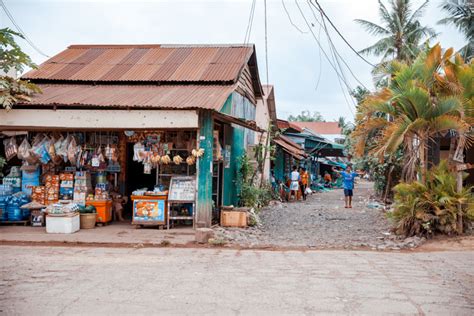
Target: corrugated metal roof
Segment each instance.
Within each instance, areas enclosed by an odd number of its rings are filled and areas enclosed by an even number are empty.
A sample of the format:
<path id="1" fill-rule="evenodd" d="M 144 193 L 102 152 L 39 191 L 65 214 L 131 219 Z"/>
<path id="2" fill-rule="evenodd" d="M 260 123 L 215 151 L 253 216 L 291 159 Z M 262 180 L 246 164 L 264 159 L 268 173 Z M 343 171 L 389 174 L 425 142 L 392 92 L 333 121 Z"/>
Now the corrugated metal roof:
<path id="1" fill-rule="evenodd" d="M 62 52 L 51 58 L 34 70 L 25 74 L 22 78 L 33 80 L 77 81 L 112 82 L 125 82 L 129 81 L 152 82 L 236 82 L 240 71 L 248 61 L 254 51 L 253 45 L 72 45 Z"/>
<path id="2" fill-rule="evenodd" d="M 279 136 L 273 139 L 273 141 L 277 144 L 282 147 L 282 149 L 294 157 L 299 160 L 304 160 L 307 156 L 307 155 L 303 149 L 296 143 L 287 137 L 283 136 L 284 135 L 279 135 Z"/>
<path id="3" fill-rule="evenodd" d="M 55 105 L 59 106 L 106 107 L 147 108 L 166 109 L 210 109 L 219 111 L 235 87 L 232 85 L 164 85 L 160 86 L 154 85 L 97 85 L 75 84 L 38 84 L 43 93 L 34 95 L 31 101 L 23 104 L 30 106 L 48 106 Z"/>

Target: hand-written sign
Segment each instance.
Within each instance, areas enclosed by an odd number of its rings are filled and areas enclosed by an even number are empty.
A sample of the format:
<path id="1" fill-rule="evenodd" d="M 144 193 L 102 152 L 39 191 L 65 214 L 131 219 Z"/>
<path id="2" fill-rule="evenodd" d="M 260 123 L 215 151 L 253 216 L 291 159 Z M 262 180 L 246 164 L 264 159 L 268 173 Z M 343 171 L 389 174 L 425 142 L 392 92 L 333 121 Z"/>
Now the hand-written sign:
<path id="1" fill-rule="evenodd" d="M 172 177 L 171 180 L 170 187 L 168 195 L 168 201 L 192 202 L 195 200 L 196 182 L 195 177 Z"/>

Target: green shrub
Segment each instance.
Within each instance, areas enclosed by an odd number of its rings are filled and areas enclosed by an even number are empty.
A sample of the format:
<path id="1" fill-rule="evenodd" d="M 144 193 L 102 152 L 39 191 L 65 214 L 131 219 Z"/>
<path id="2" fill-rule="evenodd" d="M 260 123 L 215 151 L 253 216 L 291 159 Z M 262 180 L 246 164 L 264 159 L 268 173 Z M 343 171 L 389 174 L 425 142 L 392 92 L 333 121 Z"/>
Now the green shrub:
<path id="1" fill-rule="evenodd" d="M 449 170 L 447 162 L 443 160 L 438 166 L 433 168 L 427 173 L 426 184 L 417 181 L 410 183 L 400 183 L 394 189 L 395 194 L 394 199 L 394 211 L 390 216 L 394 222 L 396 233 L 407 236 L 420 235 L 427 235 L 439 233 L 445 234 L 462 233 L 459 229 L 463 230 L 474 218 L 474 197 L 471 192 L 472 188 L 463 188 L 461 192 L 457 192 L 456 187 L 456 179 L 455 174 Z M 458 227 L 458 222 L 461 218 L 464 227 Z"/>

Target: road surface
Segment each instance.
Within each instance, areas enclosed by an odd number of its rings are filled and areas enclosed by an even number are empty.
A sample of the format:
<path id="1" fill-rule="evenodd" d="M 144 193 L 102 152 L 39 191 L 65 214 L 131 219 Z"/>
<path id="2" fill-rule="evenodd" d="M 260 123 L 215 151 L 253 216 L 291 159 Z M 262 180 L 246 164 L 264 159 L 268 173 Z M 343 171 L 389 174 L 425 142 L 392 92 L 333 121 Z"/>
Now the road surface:
<path id="1" fill-rule="evenodd" d="M 271 251 L 216 249 L 40 247 L 0 246 L 1 255 L 0 314 L 37 315 L 59 315 L 82 314 L 96 315 L 141 314 L 182 314 L 255 315 L 336 313 L 341 314 L 385 314 L 474 315 L 474 251 L 420 252 L 307 251 Z"/>

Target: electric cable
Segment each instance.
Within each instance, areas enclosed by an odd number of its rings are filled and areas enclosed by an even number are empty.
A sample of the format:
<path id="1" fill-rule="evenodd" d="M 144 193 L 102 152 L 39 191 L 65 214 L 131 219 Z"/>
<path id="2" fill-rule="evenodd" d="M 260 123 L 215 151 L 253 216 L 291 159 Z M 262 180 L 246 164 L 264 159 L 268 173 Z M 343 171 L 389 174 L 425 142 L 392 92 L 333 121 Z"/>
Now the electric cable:
<path id="1" fill-rule="evenodd" d="M 371 66 L 375 68 L 378 67 L 370 62 L 365 58 L 356 50 L 351 45 L 337 28 L 330 19 L 325 12 L 322 7 L 317 0 L 315 0 L 315 2 L 319 8 L 320 9 L 317 8 L 328 21 L 337 33 L 350 48 L 353 52 L 365 62 Z M 314 6 L 316 9 L 316 6 L 309 0 L 310 4 Z"/>
<path id="2" fill-rule="evenodd" d="M 21 28 L 15 20 L 11 13 L 9 11 L 6 5 L 3 0 L 0 0 L 0 4 L 5 12 L 7 16 L 20 34 L 24 37 L 25 41 L 36 51 L 40 54 L 48 58 L 50 58 L 50 56 L 49 56 L 39 49 L 31 40 Z"/>

